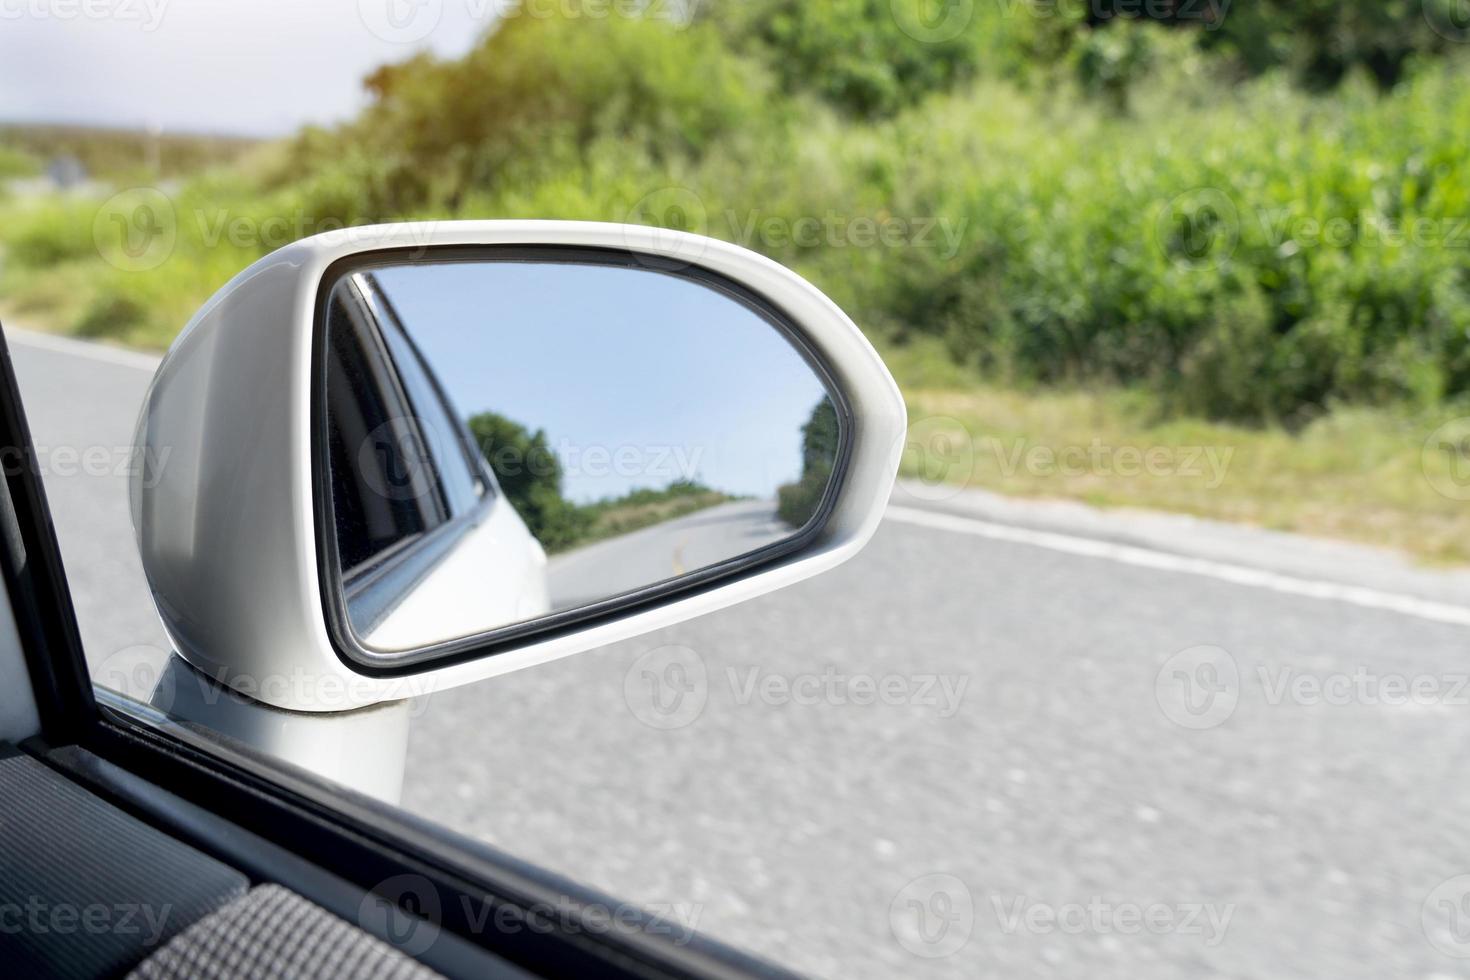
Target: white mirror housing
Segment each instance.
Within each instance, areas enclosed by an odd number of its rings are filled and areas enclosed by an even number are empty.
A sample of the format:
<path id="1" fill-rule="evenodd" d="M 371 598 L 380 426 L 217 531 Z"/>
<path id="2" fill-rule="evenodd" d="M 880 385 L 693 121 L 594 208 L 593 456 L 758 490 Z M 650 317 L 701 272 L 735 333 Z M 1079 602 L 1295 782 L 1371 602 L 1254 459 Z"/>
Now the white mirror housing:
<path id="1" fill-rule="evenodd" d="M 401 224 L 349 229 L 302 240 L 265 257 L 237 276 L 203 307 L 173 343 L 145 397 L 136 440 L 149 466 L 132 480 L 132 511 L 144 569 L 165 629 L 178 654 L 204 674 L 260 702 L 292 711 L 330 712 L 416 697 L 607 645 L 751 598 L 829 569 L 855 554 L 874 533 L 884 512 L 902 451 L 907 419 L 901 394 L 881 359 L 852 321 L 819 290 L 773 260 L 726 242 L 651 227 L 580 222 L 487 221 Z M 334 263 L 374 253 L 510 246 L 551 246 L 604 250 L 703 270 L 733 281 L 777 309 L 841 391 L 849 413 L 847 453 L 825 524 L 801 548 L 694 590 L 627 607 L 479 652 L 393 669 L 373 669 L 344 655 L 333 639 L 324 584 L 313 432 L 322 283 Z"/>

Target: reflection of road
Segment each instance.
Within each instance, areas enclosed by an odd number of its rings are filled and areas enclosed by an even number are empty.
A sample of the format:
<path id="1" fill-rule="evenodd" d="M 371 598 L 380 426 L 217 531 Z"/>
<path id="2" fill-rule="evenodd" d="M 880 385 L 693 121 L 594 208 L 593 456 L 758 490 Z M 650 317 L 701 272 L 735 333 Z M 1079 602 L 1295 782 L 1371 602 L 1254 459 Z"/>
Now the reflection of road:
<path id="1" fill-rule="evenodd" d="M 792 530 L 775 516 L 775 503 L 768 501 L 738 501 L 713 507 L 553 557 L 548 565 L 548 582 L 553 609 L 568 608 L 646 586 L 749 552 L 789 536 Z"/>
<path id="2" fill-rule="evenodd" d="M 965 522 L 920 522 L 896 509 L 866 551 L 838 570 L 790 588 L 638 639 L 430 697 L 413 722 L 404 803 L 410 810 L 634 902 L 677 911 L 706 931 L 814 975 L 842 978 L 1032 976 L 1114 978 L 1461 975 L 1424 937 L 1423 904 L 1440 882 L 1465 872 L 1463 815 L 1470 803 L 1461 750 L 1470 740 L 1464 626 L 1416 615 L 1120 560 L 1103 539 L 1123 533 L 1125 517 L 1103 513 L 1088 538 L 965 533 Z M 121 478 L 59 475 L 52 466 L 45 478 L 91 662 L 129 644 L 163 642 L 139 575 Z M 36 442 L 54 447 L 128 444 L 147 362 L 14 343 L 15 362 Z M 1239 661 L 1234 714 L 1212 729 L 1177 723 L 1160 701 L 1156 681 L 1174 653 L 1216 645 Z M 968 886 L 971 905 L 952 905 L 962 949 L 928 960 L 902 945 L 890 910 L 912 881 L 947 874 Z M 628 682 L 651 649 L 686 647 L 704 669 L 671 677 L 705 700 L 684 727 L 661 730 L 634 714 Z M 1411 684 L 1425 678 L 1444 696 L 1441 703 L 1296 703 L 1281 687 L 1362 671 Z M 1119 908 L 1233 907 L 1225 940 L 1209 947 L 1200 931 L 1158 934 L 1143 917 L 1114 930 L 1085 911 L 1095 895 Z M 829 674 L 899 680 L 911 704 L 846 703 L 824 694 Z M 1255 561 L 1252 532 L 1221 527 L 1236 564 Z M 955 711 L 947 714 L 936 676 L 968 682 Z M 1148 553 L 1187 547 L 1194 531 L 1181 531 Z M 1038 505 L 1014 502 L 1016 526 Z"/>

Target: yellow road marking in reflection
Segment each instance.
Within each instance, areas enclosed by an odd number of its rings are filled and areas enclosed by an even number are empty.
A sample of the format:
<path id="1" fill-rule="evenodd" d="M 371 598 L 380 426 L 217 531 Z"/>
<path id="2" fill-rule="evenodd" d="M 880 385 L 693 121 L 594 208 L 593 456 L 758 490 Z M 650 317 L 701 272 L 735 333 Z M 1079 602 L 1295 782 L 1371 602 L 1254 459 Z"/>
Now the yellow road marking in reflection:
<path id="1" fill-rule="evenodd" d="M 675 548 L 673 553 L 672 560 L 673 570 L 675 575 L 683 575 L 686 571 L 683 561 L 683 551 L 686 544 L 687 546 L 687 538 L 684 538 Z"/>

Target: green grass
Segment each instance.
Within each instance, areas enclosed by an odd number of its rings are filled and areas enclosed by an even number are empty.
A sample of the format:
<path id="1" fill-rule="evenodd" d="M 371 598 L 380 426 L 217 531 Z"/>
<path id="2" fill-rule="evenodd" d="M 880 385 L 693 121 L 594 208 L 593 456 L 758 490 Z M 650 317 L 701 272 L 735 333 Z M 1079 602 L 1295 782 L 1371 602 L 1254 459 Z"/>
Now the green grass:
<path id="1" fill-rule="evenodd" d="M 289 242 L 295 234 L 277 234 L 272 219 L 292 215 L 296 211 L 279 200 L 243 189 L 235 182 L 199 179 L 167 195 L 157 191 L 128 191 L 119 196 L 65 196 L 0 202 L 0 306 L 54 332 L 110 340 L 146 349 L 164 350 L 202 303 L 234 275 L 261 255 Z"/>
<path id="2" fill-rule="evenodd" d="M 172 133 L 153 135 L 135 130 L 69 125 L 34 125 L 0 124 L 0 176 L 6 176 L 6 159 L 29 161 L 25 172 L 38 172 L 47 160 L 63 156 L 77 158 L 91 177 L 123 180 L 168 178 L 194 174 L 207 167 L 236 162 L 261 142 L 257 139 L 219 135 Z"/>
<path id="3" fill-rule="evenodd" d="M 885 352 L 903 387 L 910 414 L 910 437 L 901 474 L 940 487 L 947 484 L 976 487 L 1012 496 L 1074 500 L 1097 506 L 1154 509 L 1399 549 L 1429 564 L 1470 564 L 1470 485 L 1458 496 L 1448 496 L 1436 487 L 1458 487 L 1449 477 L 1457 462 L 1429 438 L 1442 425 L 1470 416 L 1470 405 L 1427 412 L 1344 407 L 1323 415 L 1296 432 L 1269 426 L 1253 427 L 1166 416 L 1156 397 L 1143 391 L 1004 387 L 961 377 L 934 352 L 910 348 Z M 1459 467 L 1468 464 L 1461 442 Z"/>
<path id="4" fill-rule="evenodd" d="M 956 361 L 944 340 L 917 334 L 902 342 L 876 337 L 904 391 L 921 445 L 949 436 L 969 452 L 944 478 L 1010 495 L 1080 500 L 1097 506 L 1151 508 L 1399 548 L 1432 563 L 1470 562 L 1470 506 L 1435 491 L 1423 468 L 1445 462 L 1422 453 L 1425 440 L 1443 420 L 1470 414 L 1470 407 L 1337 407 L 1292 430 L 1276 425 L 1233 425 L 1185 415 L 1154 391 L 1095 383 L 1063 387 L 1023 381 L 1000 382 Z M 36 328 L 111 340 L 156 351 L 165 347 L 201 302 L 254 257 L 257 249 L 224 243 L 208 249 L 181 238 L 175 254 L 157 268 L 136 271 L 105 262 L 90 233 L 97 203 L 74 202 L 0 207 L 9 252 L 29 250 L 45 259 L 0 265 L 0 316 Z M 716 494 L 710 498 L 605 508 L 590 534 L 599 539 L 725 501 Z M 1047 450 L 1090 454 L 1095 443 L 1108 454 L 1129 446 L 1167 460 L 1161 472 L 1128 475 L 1087 460 L 1082 468 L 1036 465 Z M 912 451 L 905 456 L 905 475 L 918 477 L 925 460 Z M 1222 478 L 1209 462 L 1226 460 Z M 930 453 L 930 466 L 945 453 Z"/>

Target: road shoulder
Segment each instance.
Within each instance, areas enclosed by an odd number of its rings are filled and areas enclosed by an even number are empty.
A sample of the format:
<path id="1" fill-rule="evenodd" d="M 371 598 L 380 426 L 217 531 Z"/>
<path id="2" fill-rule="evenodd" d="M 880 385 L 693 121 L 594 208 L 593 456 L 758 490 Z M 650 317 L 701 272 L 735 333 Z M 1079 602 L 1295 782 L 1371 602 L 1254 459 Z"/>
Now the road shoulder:
<path id="1" fill-rule="evenodd" d="M 1470 568 L 1433 569 L 1419 564 L 1404 553 L 1366 545 L 1289 533 L 1177 514 L 1124 508 L 1104 509 L 1070 501 L 1013 498 L 977 488 L 934 486 L 910 480 L 899 480 L 891 498 L 892 505 L 1012 527 L 1122 545 L 1180 557 L 1215 562 L 1326 583 L 1373 590 L 1470 608 Z"/>

